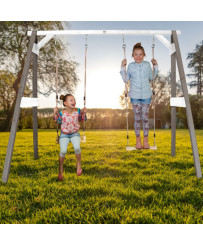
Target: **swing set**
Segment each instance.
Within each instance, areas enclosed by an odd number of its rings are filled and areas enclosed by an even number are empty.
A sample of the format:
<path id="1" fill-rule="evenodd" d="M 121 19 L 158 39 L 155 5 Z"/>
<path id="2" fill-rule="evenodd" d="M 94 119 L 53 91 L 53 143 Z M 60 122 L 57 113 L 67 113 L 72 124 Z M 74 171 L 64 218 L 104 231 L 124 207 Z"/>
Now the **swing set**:
<path id="1" fill-rule="evenodd" d="M 87 37 L 93 35 L 117 35 L 121 36 L 123 40 L 123 44 L 122 46 L 124 54 L 124 58 L 126 59 L 126 46 L 124 37 L 128 35 L 134 36 L 137 35 L 152 36 L 152 56 L 154 59 L 154 50 L 155 46 L 154 39 L 156 38 L 164 44 L 169 50 L 171 58 L 171 96 L 170 100 L 171 112 L 171 156 L 175 156 L 176 152 L 176 107 L 185 107 L 186 111 L 191 143 L 196 174 L 196 178 L 202 178 L 202 174 L 201 169 L 198 149 L 195 132 L 194 125 L 187 87 L 185 74 L 178 40 L 178 36 L 182 32 L 175 30 L 99 30 L 67 30 L 41 31 L 34 30 L 32 31 L 28 31 L 27 35 L 31 37 L 26 57 L 16 102 L 7 150 L 2 177 L 2 182 L 7 183 L 8 181 L 13 151 L 21 107 L 33 107 L 33 131 L 34 153 L 34 159 L 38 159 L 38 142 L 37 105 L 38 107 L 37 98 L 37 61 L 39 54 L 39 50 L 54 37 L 60 35 L 82 35 L 86 37 L 85 52 L 85 64 L 84 87 L 84 108 L 86 108 L 86 78 L 87 56 Z M 32 59 L 33 59 L 33 98 L 27 98 L 23 97 L 28 73 Z M 127 84 L 126 78 L 125 80 L 125 100 L 127 124 L 127 144 L 126 149 L 127 151 L 136 150 L 136 148 L 129 146 L 128 121 Z M 176 98 L 176 61 L 183 91 L 183 97 Z M 153 91 L 154 117 L 154 146 L 150 146 L 150 149 L 155 150 L 157 149 L 155 138 L 155 102 L 154 79 L 154 64 L 153 66 L 153 79 L 152 83 Z M 56 48 L 56 106 L 58 106 L 58 54 Z M 81 136 L 81 141 L 86 143 L 85 128 L 85 121 L 83 121 L 83 136 Z M 45 36 L 38 44 L 37 40 L 37 36 Z M 164 35 L 170 35 L 172 41 L 168 41 Z M 58 129 L 58 123 L 57 125 L 57 133 L 56 144 L 59 140 Z M 125 70 L 125 77 L 127 77 Z"/>

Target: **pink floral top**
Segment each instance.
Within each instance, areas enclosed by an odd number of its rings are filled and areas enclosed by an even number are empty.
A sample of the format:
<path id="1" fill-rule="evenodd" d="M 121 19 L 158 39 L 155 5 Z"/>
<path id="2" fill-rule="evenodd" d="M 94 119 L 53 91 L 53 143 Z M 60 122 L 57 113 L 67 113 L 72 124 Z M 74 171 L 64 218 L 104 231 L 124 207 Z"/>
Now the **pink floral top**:
<path id="1" fill-rule="evenodd" d="M 83 116 L 83 114 L 81 114 L 81 110 L 79 108 L 75 108 L 75 111 L 72 113 L 71 114 L 65 111 L 66 110 L 61 110 L 57 118 L 54 118 L 55 122 L 59 122 L 57 123 L 61 124 L 61 131 L 65 134 L 71 134 L 75 133 L 79 130 L 80 126 L 79 122 L 82 121 L 84 121 Z M 86 121 L 86 118 L 85 119 Z"/>

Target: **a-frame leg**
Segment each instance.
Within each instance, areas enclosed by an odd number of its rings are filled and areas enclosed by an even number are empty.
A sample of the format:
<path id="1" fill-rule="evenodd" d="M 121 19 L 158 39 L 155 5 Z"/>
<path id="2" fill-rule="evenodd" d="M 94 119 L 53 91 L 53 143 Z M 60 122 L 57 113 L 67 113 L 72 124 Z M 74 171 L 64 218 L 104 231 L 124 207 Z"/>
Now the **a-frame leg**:
<path id="1" fill-rule="evenodd" d="M 190 134 L 190 138 L 192 147 L 194 161 L 196 173 L 197 178 L 202 178 L 202 175 L 200 163 L 198 148 L 196 138 L 194 126 L 193 118 L 190 104 L 187 87 L 185 74 L 180 51 L 177 35 L 176 31 L 172 31 L 173 41 L 175 45 L 176 51 L 176 56 L 179 73 L 180 78 L 182 87 L 183 93 L 185 100 L 186 108 L 187 120 Z"/>
<path id="2" fill-rule="evenodd" d="M 23 97 L 26 83 L 27 77 L 29 70 L 32 58 L 32 51 L 33 45 L 36 39 L 36 31 L 33 31 L 31 36 L 30 43 L 29 45 L 27 54 L 25 59 L 25 63 L 21 79 L 20 86 L 17 97 L 14 113 L 12 123 L 7 150 L 5 161 L 2 178 L 2 182 L 7 183 L 9 175 L 11 162 L 12 158 L 14 145 L 15 141 L 16 134 L 18 126 L 18 122 L 20 113 L 20 108 L 21 98 Z"/>
<path id="3" fill-rule="evenodd" d="M 37 107 L 33 107 L 33 136 L 34 154 L 34 159 L 38 159 L 38 126 L 37 111 Z M 37 98 L 37 69 L 38 55 L 34 53 L 33 54 L 33 98 Z M 37 43 L 37 35 L 36 38 L 35 43 Z"/>
<path id="4" fill-rule="evenodd" d="M 176 107 L 172 106 L 171 109 L 171 156 L 175 156 L 176 152 Z M 176 97 L 176 53 L 173 53 L 171 56 L 171 97 Z M 173 43 L 173 37 L 171 34 L 171 43 Z"/>

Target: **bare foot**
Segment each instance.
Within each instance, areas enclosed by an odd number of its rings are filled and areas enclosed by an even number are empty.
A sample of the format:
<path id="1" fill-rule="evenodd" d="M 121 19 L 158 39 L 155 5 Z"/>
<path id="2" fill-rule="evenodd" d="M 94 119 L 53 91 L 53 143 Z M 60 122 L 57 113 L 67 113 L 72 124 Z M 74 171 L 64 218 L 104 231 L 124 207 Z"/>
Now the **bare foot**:
<path id="1" fill-rule="evenodd" d="M 81 163 L 77 163 L 76 165 L 77 169 L 77 176 L 80 176 L 82 173 Z"/>
<path id="2" fill-rule="evenodd" d="M 83 175 L 82 174 L 82 169 L 78 170 L 80 171 L 77 170 L 77 176 Z"/>

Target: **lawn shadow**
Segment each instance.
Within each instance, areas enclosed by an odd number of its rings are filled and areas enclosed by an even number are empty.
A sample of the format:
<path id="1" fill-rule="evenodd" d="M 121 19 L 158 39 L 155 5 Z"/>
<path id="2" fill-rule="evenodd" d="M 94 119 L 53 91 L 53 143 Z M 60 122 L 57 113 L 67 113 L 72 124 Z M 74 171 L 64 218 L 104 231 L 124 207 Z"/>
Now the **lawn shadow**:
<path id="1" fill-rule="evenodd" d="M 102 178 L 108 177 L 119 178 L 123 177 L 130 174 L 129 173 L 129 172 L 122 170 L 117 169 L 109 167 L 105 167 L 97 166 L 93 165 L 95 166 L 90 166 L 85 169 L 84 170 L 84 174 L 87 175 Z"/>
<path id="2" fill-rule="evenodd" d="M 194 163 L 187 163 L 184 161 L 177 161 L 173 162 L 167 162 L 164 164 L 172 169 L 178 169 L 185 170 L 189 168 L 192 168 L 194 165 Z"/>
<path id="3" fill-rule="evenodd" d="M 37 168 L 34 166 L 27 165 L 23 164 L 19 164 L 18 166 L 13 166 L 11 171 L 19 176 L 32 176 L 38 174 L 39 172 L 38 168 Z"/>

